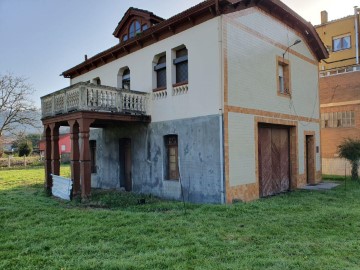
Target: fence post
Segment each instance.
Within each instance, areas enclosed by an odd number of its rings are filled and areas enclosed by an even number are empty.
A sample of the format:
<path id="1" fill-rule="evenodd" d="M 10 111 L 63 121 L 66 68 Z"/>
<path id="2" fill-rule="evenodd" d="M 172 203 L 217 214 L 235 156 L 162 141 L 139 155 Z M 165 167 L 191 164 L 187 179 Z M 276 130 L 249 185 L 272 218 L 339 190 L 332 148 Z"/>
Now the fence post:
<path id="1" fill-rule="evenodd" d="M 11 166 L 10 154 L 9 156 L 8 154 L 8 168 L 12 167 Z"/>

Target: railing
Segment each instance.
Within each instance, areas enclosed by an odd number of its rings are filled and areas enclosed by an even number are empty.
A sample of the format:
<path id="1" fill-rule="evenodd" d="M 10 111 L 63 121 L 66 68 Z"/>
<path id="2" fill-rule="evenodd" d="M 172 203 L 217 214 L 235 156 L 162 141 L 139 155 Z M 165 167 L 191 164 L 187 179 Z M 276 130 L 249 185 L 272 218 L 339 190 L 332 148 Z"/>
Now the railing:
<path id="1" fill-rule="evenodd" d="M 336 68 L 322 71 L 320 71 L 320 77 L 325 77 L 337 75 L 345 73 L 356 72 L 356 71 L 360 71 L 360 65 L 352 65 L 354 66 L 349 66 Z"/>
<path id="2" fill-rule="evenodd" d="M 41 98 L 42 106 L 42 117 L 48 117 L 75 111 L 98 111 L 119 112 L 135 114 L 146 114 L 149 94 L 142 92 L 128 90 L 88 83 L 81 82 L 45 96 Z"/>

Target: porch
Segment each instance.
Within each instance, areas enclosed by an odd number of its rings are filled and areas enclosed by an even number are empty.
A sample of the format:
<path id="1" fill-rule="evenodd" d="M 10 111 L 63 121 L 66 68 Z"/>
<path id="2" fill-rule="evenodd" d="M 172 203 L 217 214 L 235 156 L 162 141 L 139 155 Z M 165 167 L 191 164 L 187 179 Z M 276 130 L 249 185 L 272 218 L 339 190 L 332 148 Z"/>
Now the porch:
<path id="1" fill-rule="evenodd" d="M 60 170 L 59 135 L 59 130 L 61 126 L 70 126 L 71 150 L 71 177 L 73 181 L 73 195 L 77 196 L 81 194 L 82 199 L 87 199 L 91 194 L 91 163 L 90 144 L 89 140 L 90 134 L 90 128 L 105 128 L 108 126 L 121 125 L 125 123 L 151 123 L 151 118 L 148 113 L 148 104 L 149 94 L 147 93 L 81 82 L 45 96 L 41 97 L 42 109 L 42 121 L 44 126 L 45 146 L 45 188 L 51 195 L 52 183 L 52 179 L 51 174 L 59 176 Z"/>

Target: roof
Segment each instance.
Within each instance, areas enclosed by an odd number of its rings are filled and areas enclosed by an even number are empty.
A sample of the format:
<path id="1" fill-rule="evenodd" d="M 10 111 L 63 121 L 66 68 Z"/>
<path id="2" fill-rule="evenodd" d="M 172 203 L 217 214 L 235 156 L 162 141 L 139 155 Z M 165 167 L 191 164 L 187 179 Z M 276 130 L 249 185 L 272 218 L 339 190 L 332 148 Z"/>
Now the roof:
<path id="1" fill-rule="evenodd" d="M 130 7 L 125 13 L 121 20 L 119 22 L 116 28 L 113 33 L 113 35 L 118 38 L 123 26 L 125 25 L 129 18 L 130 18 L 133 16 L 139 16 L 147 19 L 156 23 L 158 23 L 164 21 L 164 19 L 160 17 L 149 11 L 132 7 Z"/>
<path id="2" fill-rule="evenodd" d="M 310 22 L 305 21 L 303 18 L 279 0 L 206 0 L 174 16 L 155 25 L 133 38 L 112 47 L 88 59 L 76 66 L 68 70 L 64 71 L 61 75 L 68 78 L 73 78 L 106 64 L 133 52 L 188 29 L 222 14 L 226 14 L 256 6 L 281 21 L 301 34 L 319 61 L 328 57 L 328 53 L 324 45 L 315 29 Z M 125 21 L 127 17 L 136 12 L 147 13 L 157 16 L 146 10 L 131 8 L 125 13 L 114 32 L 114 36 L 121 27 L 121 23 Z"/>
<path id="3" fill-rule="evenodd" d="M 335 23 L 342 20 L 354 19 L 354 15 L 350 15 L 336 19 L 328 21 L 325 23 L 320 24 L 316 25 L 313 26 L 316 28 L 320 27 L 330 24 Z"/>

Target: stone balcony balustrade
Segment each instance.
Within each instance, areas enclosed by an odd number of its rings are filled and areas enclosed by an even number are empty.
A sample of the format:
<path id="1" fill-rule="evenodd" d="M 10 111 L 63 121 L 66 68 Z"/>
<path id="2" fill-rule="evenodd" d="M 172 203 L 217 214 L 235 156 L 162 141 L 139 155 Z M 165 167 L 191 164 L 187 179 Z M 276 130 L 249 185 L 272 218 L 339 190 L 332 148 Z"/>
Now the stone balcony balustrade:
<path id="1" fill-rule="evenodd" d="M 90 83 L 81 82 L 42 97 L 41 96 L 42 114 L 42 118 L 52 117 L 58 115 L 78 111 L 91 111 L 114 112 L 132 114 L 137 114 L 146 115 L 147 111 L 149 95 L 148 93 L 141 92 L 130 90 L 120 89 L 113 87 L 92 84 Z"/>

